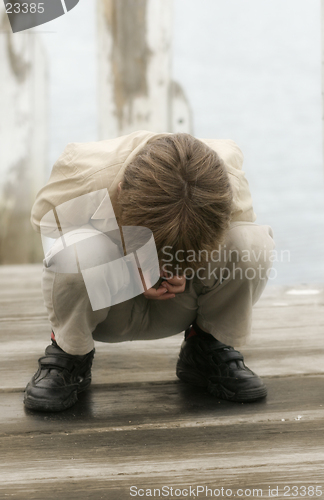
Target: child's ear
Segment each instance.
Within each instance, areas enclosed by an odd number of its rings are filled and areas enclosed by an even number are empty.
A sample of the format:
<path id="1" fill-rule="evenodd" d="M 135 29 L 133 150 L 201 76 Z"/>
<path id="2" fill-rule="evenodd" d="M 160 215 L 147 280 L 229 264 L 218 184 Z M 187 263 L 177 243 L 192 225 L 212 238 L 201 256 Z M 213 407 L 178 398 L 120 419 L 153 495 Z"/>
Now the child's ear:
<path id="1" fill-rule="evenodd" d="M 121 187 L 122 182 L 121 180 L 118 184 L 117 189 L 117 193 L 120 194 L 122 188 Z"/>

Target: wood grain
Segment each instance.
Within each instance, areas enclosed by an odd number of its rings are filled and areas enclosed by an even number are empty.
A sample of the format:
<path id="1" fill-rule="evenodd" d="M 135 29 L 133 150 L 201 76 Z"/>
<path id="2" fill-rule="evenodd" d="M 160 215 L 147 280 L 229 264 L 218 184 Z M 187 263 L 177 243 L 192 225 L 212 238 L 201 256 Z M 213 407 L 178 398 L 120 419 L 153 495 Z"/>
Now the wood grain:
<path id="1" fill-rule="evenodd" d="M 22 403 L 23 389 L 37 366 L 37 360 L 47 344 L 50 329 L 43 304 L 40 287 L 41 266 L 9 266 L 0 268 L 0 327 L 1 331 L 0 376 L 0 497 L 26 500 L 89 499 L 122 500 L 130 498 L 130 486 L 147 489 L 160 489 L 164 486 L 183 489 L 203 485 L 213 489 L 231 489 L 236 494 L 238 489 L 261 489 L 263 497 L 269 498 L 269 488 L 279 488 L 277 498 L 284 498 L 284 486 L 324 486 L 324 419 L 324 287 L 269 287 L 255 308 L 252 339 L 248 347 L 243 350 L 247 364 L 265 378 L 269 393 L 266 400 L 252 404 L 237 404 L 217 400 L 203 390 L 192 388 L 176 379 L 174 369 L 183 334 L 157 341 L 114 344 L 97 344 L 92 388 L 81 396 L 74 407 L 64 412 L 44 414 L 25 410 Z M 194 498 L 212 498 L 196 491 Z M 174 494 L 162 498 L 176 498 Z"/>

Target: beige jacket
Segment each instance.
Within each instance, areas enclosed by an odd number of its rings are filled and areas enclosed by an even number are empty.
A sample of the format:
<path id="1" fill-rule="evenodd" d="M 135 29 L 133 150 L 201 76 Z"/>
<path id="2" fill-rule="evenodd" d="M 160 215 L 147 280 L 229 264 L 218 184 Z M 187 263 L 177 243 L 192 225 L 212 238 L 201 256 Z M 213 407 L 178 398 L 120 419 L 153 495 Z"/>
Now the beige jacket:
<path id="1" fill-rule="evenodd" d="M 69 143 L 63 153 L 54 165 L 48 183 L 39 191 L 32 209 L 31 218 L 32 226 L 36 231 L 40 232 L 40 222 L 43 216 L 54 208 L 67 201 L 88 193 L 107 188 L 116 214 L 118 217 L 117 192 L 118 183 L 123 179 L 124 170 L 150 138 L 166 135 L 145 131 L 138 131 L 126 136 L 97 142 L 83 143 Z M 229 175 L 234 194 L 233 198 L 232 221 L 241 221 L 254 222 L 256 218 L 253 209 L 251 196 L 248 183 L 242 170 L 243 156 L 241 151 L 233 140 L 224 140 L 200 139 L 206 144 L 217 152 L 224 162 Z M 78 222 L 80 225 L 87 224 L 92 214 L 85 210 Z"/>

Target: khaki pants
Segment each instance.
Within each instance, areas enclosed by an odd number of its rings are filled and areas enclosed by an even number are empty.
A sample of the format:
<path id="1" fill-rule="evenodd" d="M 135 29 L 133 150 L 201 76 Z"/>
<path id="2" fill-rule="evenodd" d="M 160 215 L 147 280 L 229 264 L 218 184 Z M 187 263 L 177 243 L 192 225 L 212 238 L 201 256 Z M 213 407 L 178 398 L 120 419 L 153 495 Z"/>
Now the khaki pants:
<path id="1" fill-rule="evenodd" d="M 42 284 L 45 304 L 58 345 L 67 353 L 81 355 L 93 350 L 94 340 L 105 342 L 115 342 L 156 339 L 175 335 L 187 329 L 194 320 L 204 330 L 215 336 L 218 340 L 233 346 L 240 346 L 246 342 L 251 332 L 252 306 L 260 297 L 266 285 L 271 267 L 271 256 L 274 246 L 271 227 L 245 222 L 236 222 L 231 225 L 221 251 L 216 253 L 215 257 L 199 269 L 198 275 L 187 279 L 185 291 L 174 298 L 164 301 L 148 300 L 142 295 L 111 307 L 96 311 L 92 310 L 83 279 L 81 274 L 60 274 L 52 272 L 44 267 Z"/>

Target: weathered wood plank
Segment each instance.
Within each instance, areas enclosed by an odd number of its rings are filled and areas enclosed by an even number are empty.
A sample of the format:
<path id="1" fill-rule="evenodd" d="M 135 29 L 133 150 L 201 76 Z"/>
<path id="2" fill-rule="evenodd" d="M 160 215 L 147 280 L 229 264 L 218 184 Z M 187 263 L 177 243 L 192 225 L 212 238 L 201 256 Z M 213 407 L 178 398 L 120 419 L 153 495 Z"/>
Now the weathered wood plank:
<path id="1" fill-rule="evenodd" d="M 41 266 L 13 266 L 0 269 L 0 329 L 1 335 L 0 370 L 0 497 L 27 500 L 87 499 L 122 500 L 130 497 L 130 487 L 161 489 L 163 485 L 182 489 L 203 485 L 212 488 L 230 488 L 237 496 L 237 489 L 261 489 L 263 497 L 269 498 L 269 489 L 280 488 L 277 498 L 284 499 L 284 486 L 324 486 L 323 359 L 324 347 L 323 324 L 324 295 L 323 288 L 300 287 L 296 293 L 290 287 L 269 287 L 255 308 L 252 341 L 243 351 L 248 365 L 266 378 L 269 394 L 267 399 L 253 404 L 237 404 L 218 400 L 201 389 L 195 389 L 176 380 L 174 369 L 183 334 L 155 341 L 114 344 L 97 343 L 92 389 L 81 395 L 75 407 L 61 413 L 34 413 L 23 408 L 21 391 L 36 368 L 36 361 L 47 344 L 50 331 L 40 289 Z M 211 498 L 201 493 L 190 498 Z"/>
<path id="2" fill-rule="evenodd" d="M 214 467 L 209 463 L 199 468 L 200 463 L 189 465 L 187 469 L 173 470 L 167 473 L 155 474 L 146 473 L 133 475 L 121 472 L 111 478 L 109 469 L 99 477 L 88 479 L 71 475 L 67 481 L 61 478 L 7 486 L 3 486 L 4 498 L 13 498 L 17 500 L 57 500 L 58 498 L 76 500 L 82 499 L 101 500 L 124 500 L 130 497 L 131 486 L 152 490 L 151 494 L 153 498 L 154 489 L 159 490 L 162 498 L 162 487 L 166 486 L 171 495 L 170 487 L 173 487 L 172 496 L 163 496 L 168 499 L 176 498 L 175 489 L 187 490 L 191 486 L 193 490 L 202 485 L 212 490 L 224 488 L 223 493 L 224 499 L 226 490 L 232 489 L 234 495 L 240 489 L 246 490 L 250 498 L 252 498 L 251 490 L 255 490 L 254 497 L 269 498 L 269 486 L 274 495 L 276 493 L 275 489 L 278 485 L 278 500 L 285 500 L 284 493 L 289 493 L 287 485 L 307 486 L 318 485 L 323 485 L 322 472 L 322 463 L 312 462 L 290 465 L 285 464 L 251 467 L 246 466 L 241 470 L 233 467 L 221 469 Z M 208 490 L 207 495 L 201 493 L 191 496 L 192 499 L 213 498 Z M 189 497 L 188 492 L 183 492 L 185 496 L 177 497 L 183 500 Z M 158 490 L 155 498 L 159 497 Z M 218 496 L 222 498 L 221 491 Z M 261 489 L 262 493 L 256 494 Z M 150 497 L 148 492 L 146 499 Z M 248 496 L 240 497 L 246 499 Z"/>
<path id="3" fill-rule="evenodd" d="M 5 461 L 1 467 L 2 478 L 0 491 L 17 494 L 24 492 L 27 498 L 39 498 L 39 492 L 46 493 L 46 498 L 55 499 L 60 487 L 65 486 L 64 498 L 71 498 L 70 493 L 77 491 L 81 498 L 89 498 L 89 491 L 84 489 L 90 486 L 91 498 L 118 498 L 129 498 L 129 486 L 161 488 L 164 484 L 185 488 L 191 485 L 205 485 L 216 488 L 262 488 L 265 494 L 270 484 L 273 489 L 278 485 L 283 493 L 283 485 L 322 485 L 324 457 L 322 428 L 316 429 L 307 422 L 294 423 L 288 422 L 278 426 L 265 423 L 257 427 L 253 424 L 241 426 L 207 427 L 142 430 L 126 432 L 96 432 L 51 434 L 30 435 L 0 439 L 5 451 Z"/>
<path id="4" fill-rule="evenodd" d="M 110 344 L 98 344 L 93 369 L 93 383 L 98 384 L 144 382 L 165 382 L 175 380 L 175 368 L 182 337 L 182 335 L 173 338 L 168 342 L 156 341 L 149 343 L 126 343 L 114 345 Z M 287 347 L 278 345 L 270 349 L 243 349 L 247 365 L 263 377 L 269 377 L 290 376 L 299 374 L 307 375 L 324 373 L 323 359 L 324 351 L 315 347 Z M 32 336 L 28 337 L 28 331 L 34 328 L 32 321 L 25 333 L 29 340 L 3 342 L 2 346 L 0 370 L 0 391 L 22 391 L 37 368 L 37 358 L 43 354 L 44 347 L 48 344 L 48 334 L 42 334 L 42 340 L 33 340 Z"/>
<path id="5" fill-rule="evenodd" d="M 40 433 L 80 432 L 98 429 L 113 430 L 117 428 L 121 430 L 135 430 L 142 427 L 147 429 L 159 427 L 216 426 L 271 422 L 276 424 L 289 421 L 297 425 L 302 421 L 322 421 L 324 403 L 323 396 L 324 376 L 310 377 L 265 378 L 269 393 L 267 399 L 251 404 L 241 404 L 222 401 L 208 394 L 205 389 L 193 388 L 186 384 L 176 381 L 168 383 L 146 383 L 94 385 L 90 390 L 79 396 L 79 401 L 72 408 L 60 413 L 42 413 L 25 410 L 22 403 L 22 393 L 0 393 L 0 435 Z"/>

